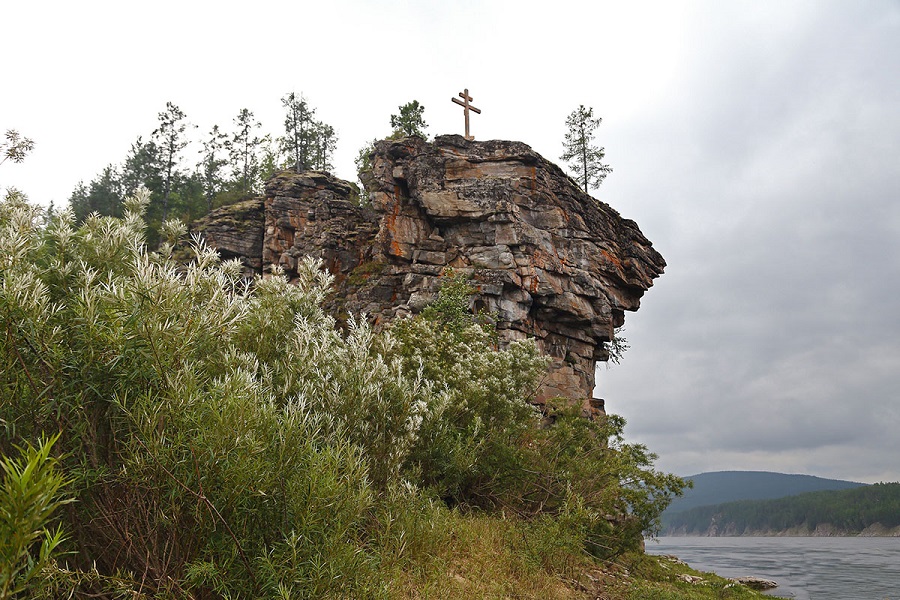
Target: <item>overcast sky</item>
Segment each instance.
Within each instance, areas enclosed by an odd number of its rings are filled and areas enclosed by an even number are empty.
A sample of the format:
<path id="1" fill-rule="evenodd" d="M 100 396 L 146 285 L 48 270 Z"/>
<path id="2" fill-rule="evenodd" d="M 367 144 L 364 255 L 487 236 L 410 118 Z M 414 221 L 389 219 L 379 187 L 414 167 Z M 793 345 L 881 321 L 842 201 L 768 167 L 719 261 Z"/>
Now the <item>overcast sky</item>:
<path id="1" fill-rule="evenodd" d="M 300 92 L 339 133 L 335 174 L 354 181 L 353 157 L 366 142 L 389 134 L 389 115 L 414 98 L 424 105 L 429 134 L 462 133 L 462 111 L 449 100 L 466 86 L 483 114 L 471 116 L 475 138 L 521 140 L 552 161 L 559 159 L 566 115 L 582 103 L 604 119 L 597 136 L 614 171 L 595 195 L 638 223 L 670 265 L 635 313 L 627 315 L 625 335 L 632 346 L 621 365 L 598 370 L 598 395 L 628 420 L 627 437 L 659 453 L 658 467 L 683 475 L 729 469 L 793 472 L 870 482 L 900 481 L 900 3 L 890 0 L 690 2 L 336 0 L 311 2 L 133 2 L 84 0 L 0 3 L 0 130 L 15 128 L 38 144 L 25 163 L 0 165 L 0 187 L 17 186 L 37 202 L 63 205 L 78 181 L 93 179 L 107 163 L 121 163 L 136 136 L 149 136 L 168 100 L 178 105 L 202 134 L 215 123 L 228 132 L 239 109 L 248 108 L 276 136 L 282 126 L 281 96 Z"/>

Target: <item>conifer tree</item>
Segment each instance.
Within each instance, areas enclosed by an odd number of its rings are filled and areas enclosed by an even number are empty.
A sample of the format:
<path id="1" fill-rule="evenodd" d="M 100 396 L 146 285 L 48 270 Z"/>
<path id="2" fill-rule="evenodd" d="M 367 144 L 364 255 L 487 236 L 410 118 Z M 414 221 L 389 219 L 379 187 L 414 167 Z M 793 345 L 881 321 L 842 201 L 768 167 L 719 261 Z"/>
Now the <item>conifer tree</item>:
<path id="1" fill-rule="evenodd" d="M 597 188 L 612 170 L 608 165 L 602 163 L 605 153 L 605 148 L 593 145 L 594 132 L 603 119 L 593 117 L 593 109 L 581 105 L 570 114 L 566 120 L 567 132 L 563 143 L 565 150 L 560 159 L 568 162 L 569 169 L 576 173 L 574 179 L 587 193 L 589 188 Z"/>
<path id="2" fill-rule="evenodd" d="M 110 164 L 106 166 L 100 175 L 89 183 L 87 187 L 83 182 L 79 182 L 69 199 L 69 203 L 77 220 L 81 223 L 90 213 L 96 213 L 105 216 L 122 216 L 123 201 L 122 178 L 115 165 Z"/>
<path id="3" fill-rule="evenodd" d="M 162 221 L 164 222 L 168 219 L 169 202 L 177 167 L 180 159 L 180 152 L 189 144 L 184 131 L 189 126 L 185 121 L 185 115 L 179 107 L 170 102 L 167 102 L 165 111 L 159 113 L 159 126 L 153 133 L 153 137 L 160 151 L 161 170 L 163 178 L 162 201 Z"/>
<path id="4" fill-rule="evenodd" d="M 282 151 L 289 157 L 291 168 L 298 172 L 303 171 L 311 167 L 312 163 L 311 149 L 315 140 L 314 123 L 314 116 L 315 110 L 311 109 L 303 96 L 299 96 L 292 92 L 281 99 L 286 112 L 284 124 L 285 130 L 285 136 L 279 139 Z"/>
<path id="5" fill-rule="evenodd" d="M 232 169 L 237 186 L 241 193 L 245 195 L 253 192 L 256 188 L 256 183 L 259 176 L 259 163 L 258 150 L 264 139 L 256 135 L 256 131 L 261 127 L 261 123 L 255 120 L 254 113 L 243 107 L 233 121 L 237 129 L 227 144 Z"/>
<path id="6" fill-rule="evenodd" d="M 224 180 L 221 173 L 222 167 L 226 165 L 228 161 L 222 158 L 222 153 L 225 149 L 227 136 L 219 129 L 218 125 L 214 125 L 210 131 L 207 138 L 203 141 L 201 152 L 201 161 L 198 167 L 198 171 L 207 207 L 207 213 L 211 212 L 214 198 L 221 192 L 224 186 Z"/>
<path id="7" fill-rule="evenodd" d="M 152 139 L 145 142 L 140 135 L 132 144 L 123 166 L 120 178 L 123 196 L 133 195 L 139 188 L 144 187 L 156 194 L 160 194 L 163 188 L 161 173 L 160 150 Z"/>
<path id="8" fill-rule="evenodd" d="M 391 127 L 393 128 L 393 136 L 400 137 L 414 135 L 427 138 L 424 130 L 428 127 L 423 118 L 424 108 L 416 99 L 399 107 L 399 115 L 392 114 L 390 118 Z"/>
<path id="9" fill-rule="evenodd" d="M 333 127 L 320 121 L 315 121 L 316 139 L 316 156 L 315 164 L 317 169 L 325 171 L 332 169 L 331 156 L 335 149 L 337 141 L 337 137 Z"/>

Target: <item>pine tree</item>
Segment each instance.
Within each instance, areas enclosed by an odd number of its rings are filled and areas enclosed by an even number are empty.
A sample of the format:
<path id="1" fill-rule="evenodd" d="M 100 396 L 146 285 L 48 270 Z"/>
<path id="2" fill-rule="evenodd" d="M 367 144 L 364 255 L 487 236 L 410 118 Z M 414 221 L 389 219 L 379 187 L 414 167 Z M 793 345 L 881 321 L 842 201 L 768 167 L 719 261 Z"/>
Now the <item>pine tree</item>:
<path id="1" fill-rule="evenodd" d="M 226 146 L 227 136 L 219 130 L 218 125 L 214 125 L 203 144 L 201 155 L 201 161 L 197 168 L 207 206 L 207 213 L 211 212 L 214 198 L 222 191 L 225 183 L 221 173 L 222 167 L 226 165 L 228 161 L 220 157 Z"/>
<path id="2" fill-rule="evenodd" d="M 424 131 L 428 127 L 423 118 L 424 108 L 416 99 L 412 101 L 399 107 L 399 115 L 391 114 L 390 121 L 393 132 L 392 136 L 397 137 L 416 135 L 424 138 L 428 138 Z"/>
<path id="3" fill-rule="evenodd" d="M 279 139 L 282 151 L 289 157 L 291 166 L 297 173 L 308 169 L 312 166 L 314 155 L 312 151 L 316 138 L 314 128 L 314 119 L 315 109 L 311 109 L 306 101 L 302 96 L 298 97 L 292 92 L 281 99 L 282 104 L 286 111 L 284 124 L 285 128 L 285 136 Z"/>
<path id="4" fill-rule="evenodd" d="M 184 131 L 189 126 L 185 121 L 185 115 L 179 107 L 170 102 L 167 102 L 165 111 L 158 114 L 160 125 L 153 133 L 153 138 L 159 148 L 163 179 L 162 202 L 162 221 L 164 222 L 168 219 L 169 202 L 174 181 L 177 177 L 176 169 L 180 159 L 180 152 L 189 144 Z"/>
<path id="5" fill-rule="evenodd" d="M 146 142 L 139 136 L 131 146 L 129 153 L 125 159 L 120 179 L 122 186 L 123 197 L 133 195 L 139 188 L 144 187 L 157 195 L 162 193 L 163 185 L 161 174 L 160 151 L 153 139 Z"/>
<path id="6" fill-rule="evenodd" d="M 236 130 L 231 140 L 227 142 L 231 166 L 234 174 L 234 178 L 238 188 L 243 196 L 255 191 L 260 169 L 258 151 L 263 139 L 254 133 L 262 126 L 255 118 L 252 112 L 245 108 L 240 110 L 239 114 L 234 120 Z"/>
<path id="7" fill-rule="evenodd" d="M 122 187 L 122 177 L 114 165 L 110 164 L 106 166 L 100 175 L 90 182 L 89 186 L 85 186 L 83 182 L 79 182 L 69 199 L 69 203 L 78 222 L 82 222 L 90 213 L 97 213 L 104 216 L 122 216 L 124 194 Z"/>
<path id="8" fill-rule="evenodd" d="M 568 162 L 569 169 L 576 173 L 574 179 L 587 193 L 589 188 L 597 188 L 612 170 L 608 165 L 602 163 L 605 153 L 605 148 L 593 146 L 594 132 L 601 123 L 602 118 L 593 118 L 593 109 L 580 105 L 578 109 L 572 112 L 566 120 L 567 132 L 563 143 L 565 150 L 560 159 Z"/>
<path id="9" fill-rule="evenodd" d="M 334 168 L 331 162 L 331 156 L 335 149 L 338 138 L 333 127 L 320 121 L 315 121 L 316 143 L 316 158 L 315 162 L 316 168 L 323 171 L 327 171 Z"/>

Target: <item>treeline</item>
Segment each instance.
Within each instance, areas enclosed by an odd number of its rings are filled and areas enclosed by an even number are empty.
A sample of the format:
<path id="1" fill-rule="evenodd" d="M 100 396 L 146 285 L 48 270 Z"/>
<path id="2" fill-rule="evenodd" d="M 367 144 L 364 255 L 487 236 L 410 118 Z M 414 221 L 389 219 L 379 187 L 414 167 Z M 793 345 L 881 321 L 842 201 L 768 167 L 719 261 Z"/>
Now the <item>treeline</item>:
<path id="1" fill-rule="evenodd" d="M 772 500 L 742 501 L 699 507 L 676 513 L 663 515 L 663 531 L 665 535 L 755 535 L 790 531 L 812 533 L 820 526 L 828 526 L 841 533 L 856 534 L 875 524 L 891 529 L 900 525 L 900 483 L 881 483 L 847 490 L 814 492 Z"/>
<path id="2" fill-rule="evenodd" d="M 161 226 L 167 219 L 176 218 L 189 222 L 208 213 L 214 208 L 260 192 L 263 182 L 277 170 L 290 169 L 298 171 L 310 169 L 327 170 L 333 168 L 331 162 L 338 138 L 334 128 L 316 118 L 316 110 L 301 96 L 291 93 L 281 99 L 285 117 L 282 135 L 274 136 L 262 132 L 262 125 L 248 108 L 240 108 L 229 129 L 215 125 L 204 135 L 194 136 L 196 128 L 178 106 L 170 102 L 158 116 L 158 126 L 147 136 L 138 136 L 122 163 L 109 165 L 89 183 L 80 182 L 69 198 L 69 203 L 79 223 L 93 212 L 106 216 L 123 216 L 125 199 L 142 187 L 150 190 L 150 201 L 146 214 L 150 244 L 154 244 Z"/>

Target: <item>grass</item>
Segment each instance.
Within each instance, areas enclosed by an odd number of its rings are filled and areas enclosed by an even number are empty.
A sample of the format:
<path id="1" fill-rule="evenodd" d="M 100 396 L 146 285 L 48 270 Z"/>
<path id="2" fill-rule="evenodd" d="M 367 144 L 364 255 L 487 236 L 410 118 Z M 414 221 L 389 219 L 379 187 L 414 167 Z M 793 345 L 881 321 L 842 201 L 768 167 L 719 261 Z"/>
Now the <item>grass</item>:
<path id="1" fill-rule="evenodd" d="M 699 572 L 682 563 L 663 557 L 635 553 L 625 555 L 612 562 L 601 562 L 579 551 L 559 551 L 548 555 L 534 546 L 535 536 L 545 535 L 541 548 L 547 548 L 547 537 L 554 536 L 553 531 L 536 531 L 534 524 L 510 517 L 462 512 L 435 504 L 423 505 L 417 513 L 405 512 L 381 519 L 382 538 L 375 542 L 383 547 L 381 569 L 390 598 L 466 600 L 477 598 L 517 599 L 686 600 L 726 599 L 731 600 L 752 600 L 770 597 L 712 574 Z M 688 583 L 680 578 L 685 575 L 702 579 L 696 583 Z"/>
<path id="2" fill-rule="evenodd" d="M 709 599 L 748 600 L 772 597 L 713 574 L 695 570 L 678 560 L 662 556 L 640 555 L 626 558 L 626 562 L 631 565 L 631 575 L 629 584 L 621 596 L 611 595 L 609 599 L 618 598 L 629 600 L 704 600 Z"/>

